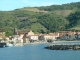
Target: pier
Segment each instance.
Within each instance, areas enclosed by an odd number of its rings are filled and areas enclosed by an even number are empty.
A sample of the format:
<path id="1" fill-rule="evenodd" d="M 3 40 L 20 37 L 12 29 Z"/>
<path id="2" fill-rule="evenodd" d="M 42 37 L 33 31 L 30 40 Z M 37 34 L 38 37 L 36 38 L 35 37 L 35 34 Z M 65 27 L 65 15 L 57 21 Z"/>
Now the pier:
<path id="1" fill-rule="evenodd" d="M 45 49 L 57 50 L 80 50 L 80 44 L 52 44 L 50 45 L 44 48 L 47 48 Z"/>

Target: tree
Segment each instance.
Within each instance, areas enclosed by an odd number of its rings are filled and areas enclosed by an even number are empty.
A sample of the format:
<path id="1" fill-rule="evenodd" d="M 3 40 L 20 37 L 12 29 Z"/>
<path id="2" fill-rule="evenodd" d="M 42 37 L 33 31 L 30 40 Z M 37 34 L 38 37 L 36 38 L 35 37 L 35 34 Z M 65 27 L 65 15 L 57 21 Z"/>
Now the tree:
<path id="1" fill-rule="evenodd" d="M 13 35 L 11 30 L 7 30 L 9 31 L 6 31 L 6 36 L 12 36 Z"/>

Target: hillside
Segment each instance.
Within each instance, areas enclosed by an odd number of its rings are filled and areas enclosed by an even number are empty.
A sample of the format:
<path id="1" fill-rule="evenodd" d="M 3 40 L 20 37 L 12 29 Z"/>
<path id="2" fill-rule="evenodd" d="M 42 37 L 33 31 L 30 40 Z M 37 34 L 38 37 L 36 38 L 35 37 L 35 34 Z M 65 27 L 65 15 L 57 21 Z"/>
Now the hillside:
<path id="1" fill-rule="evenodd" d="M 40 10 L 37 8 L 33 8 L 35 7 L 31 8 L 33 7 L 26 7 L 19 10 L 25 10 L 35 12 L 39 12 L 48 13 L 48 11 Z"/>
<path id="2" fill-rule="evenodd" d="M 35 32 L 36 33 L 46 33 L 59 31 L 66 30 L 80 30 L 80 16 L 79 18 L 80 14 L 80 2 L 74 2 L 76 3 L 71 3 L 59 5 L 44 6 L 40 7 L 26 7 L 19 9 L 18 9 L 11 11 L 0 11 L 0 29 L 4 29 L 1 31 L 4 31 L 8 33 L 9 33 L 13 32 L 13 29 L 16 28 L 19 30 L 24 30 L 26 31 L 31 30 Z"/>
<path id="3" fill-rule="evenodd" d="M 56 5 L 46 6 L 38 7 L 38 9 L 42 10 L 49 11 L 62 10 L 73 10 L 75 8 L 80 8 L 80 2 L 72 2 L 74 3 L 69 3 L 60 5 Z"/>
<path id="4" fill-rule="evenodd" d="M 56 14 L 64 16 L 64 17 L 69 15 L 73 10 L 58 10 L 54 12 L 56 13 Z"/>

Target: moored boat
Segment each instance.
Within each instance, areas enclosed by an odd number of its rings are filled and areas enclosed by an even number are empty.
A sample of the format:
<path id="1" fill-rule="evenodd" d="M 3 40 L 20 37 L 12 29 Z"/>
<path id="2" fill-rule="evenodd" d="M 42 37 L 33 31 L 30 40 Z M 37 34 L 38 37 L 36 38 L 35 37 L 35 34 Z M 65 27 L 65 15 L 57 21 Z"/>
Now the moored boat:
<path id="1" fill-rule="evenodd" d="M 0 47 L 7 47 L 7 44 L 5 43 L 0 43 Z"/>

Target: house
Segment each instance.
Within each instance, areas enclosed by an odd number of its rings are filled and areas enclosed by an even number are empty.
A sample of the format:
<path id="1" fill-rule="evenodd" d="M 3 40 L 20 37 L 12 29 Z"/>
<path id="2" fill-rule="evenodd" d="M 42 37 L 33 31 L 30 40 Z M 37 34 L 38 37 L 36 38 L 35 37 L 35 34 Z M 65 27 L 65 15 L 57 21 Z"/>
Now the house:
<path id="1" fill-rule="evenodd" d="M 80 32 L 77 32 L 73 31 L 75 32 L 69 31 L 62 31 L 64 32 L 60 32 L 60 37 L 65 40 L 79 40 L 80 38 Z M 61 36 L 61 34 L 62 34 L 62 35 Z"/>
<path id="2" fill-rule="evenodd" d="M 54 33 L 52 34 L 48 34 L 44 35 L 44 39 L 47 40 L 56 40 L 57 37 L 59 37 L 59 33 Z"/>
<path id="3" fill-rule="evenodd" d="M 25 33 L 23 37 L 23 43 L 31 43 L 29 42 L 34 41 L 38 40 L 38 35 L 34 34 L 32 31 L 28 31 L 30 32 Z"/>
<path id="4" fill-rule="evenodd" d="M 23 36 L 24 35 L 14 35 L 12 39 L 12 41 L 13 41 L 15 46 L 20 45 L 20 46 L 23 45 L 23 38 L 22 40 Z"/>
<path id="5" fill-rule="evenodd" d="M 27 37 L 29 40 L 30 41 L 38 41 L 38 35 L 36 34 L 33 33 L 35 32 L 29 31 L 27 35 Z"/>
<path id="6" fill-rule="evenodd" d="M 30 42 L 32 41 L 35 42 L 33 41 L 38 41 L 39 39 L 38 40 L 38 35 L 30 35 L 29 38 Z"/>

